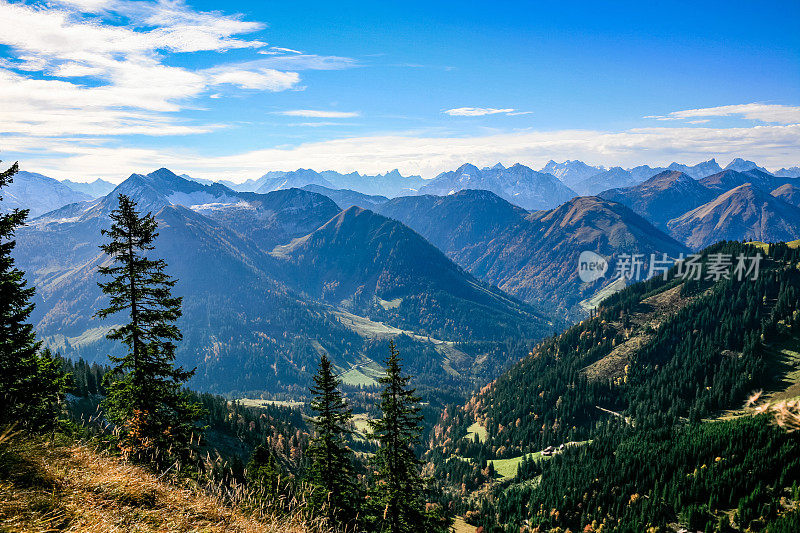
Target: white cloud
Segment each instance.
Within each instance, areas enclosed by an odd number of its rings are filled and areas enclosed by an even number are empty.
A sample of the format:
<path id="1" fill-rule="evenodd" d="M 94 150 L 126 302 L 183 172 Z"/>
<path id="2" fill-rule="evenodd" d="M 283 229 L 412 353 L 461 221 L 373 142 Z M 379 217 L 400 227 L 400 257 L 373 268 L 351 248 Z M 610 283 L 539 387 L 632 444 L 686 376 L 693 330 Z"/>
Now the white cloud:
<path id="1" fill-rule="evenodd" d="M 184 121 L 174 115 L 192 105 L 192 100 L 223 86 L 262 91 L 281 91 L 300 88 L 300 75 L 295 70 L 347 68 L 354 63 L 347 58 L 306 55 L 292 55 L 296 69 L 281 67 L 287 62 L 280 57 L 248 62 L 229 63 L 203 69 L 191 69 L 174 66 L 165 60 L 168 54 L 208 51 L 223 53 L 232 49 L 260 48 L 266 44 L 259 40 L 238 37 L 263 29 L 265 24 L 243 20 L 240 15 L 193 11 L 181 0 L 138 1 L 122 0 L 58 0 L 44 5 L 15 3 L 0 0 L 0 44 L 10 47 L 12 57 L 0 60 L 0 121 L 4 132 L 42 136 L 65 135 L 121 135 L 125 134 L 174 135 L 209 132 L 221 126 Z"/>
<path id="2" fill-rule="evenodd" d="M 773 104 L 750 103 L 744 104 L 692 109 L 673 112 L 663 116 L 653 115 L 644 117 L 663 121 L 678 120 L 684 120 L 692 118 L 719 117 L 738 116 L 743 118 L 767 123 L 794 124 L 800 123 L 800 106 L 792 106 Z M 708 119 L 703 121 L 691 121 L 688 123 L 697 123 L 708 122 Z"/>
<path id="3" fill-rule="evenodd" d="M 43 146 L 30 145 L 26 139 L 0 138 L 0 151 L 30 151 L 34 156 L 25 159 L 25 169 L 60 178 L 80 176 L 84 179 L 102 178 L 119 181 L 132 172 L 142 172 L 157 166 L 165 166 L 201 178 L 242 180 L 260 175 L 269 170 L 307 168 L 375 173 L 397 168 L 404 173 L 431 177 L 444 170 L 450 170 L 465 162 L 471 162 L 479 166 L 518 162 L 539 168 L 549 160 L 580 159 L 590 164 L 630 167 L 642 164 L 665 165 L 675 160 L 691 164 L 714 157 L 724 160 L 739 157 L 754 160 L 769 168 L 797 165 L 800 142 L 800 125 L 772 125 L 746 128 L 717 129 L 698 127 L 656 128 L 634 129 L 618 132 L 583 130 L 537 131 L 468 137 L 443 137 L 391 135 L 348 138 L 210 157 L 201 154 L 167 150 L 117 148 L 100 143 L 73 143 L 57 140 Z M 36 154 L 48 153 L 47 158 Z"/>
<path id="4" fill-rule="evenodd" d="M 443 113 L 453 116 L 467 116 L 471 117 L 498 114 L 514 115 L 527 114 L 531 112 L 519 112 L 512 108 L 492 108 L 470 107 L 463 107 L 446 110 Z"/>
<path id="5" fill-rule="evenodd" d="M 250 70 L 245 70 L 235 67 L 217 67 L 201 71 L 208 76 L 212 85 L 230 84 L 245 89 L 250 89 L 274 91 L 282 91 L 296 87 L 300 80 L 299 74 L 295 72 L 288 72 L 265 68 Z"/>
<path id="6" fill-rule="evenodd" d="M 333 111 L 319 110 L 301 109 L 299 110 L 292 110 L 277 112 L 276 114 L 288 116 L 312 118 L 351 118 L 360 116 L 360 113 L 356 112 L 349 112 Z"/>

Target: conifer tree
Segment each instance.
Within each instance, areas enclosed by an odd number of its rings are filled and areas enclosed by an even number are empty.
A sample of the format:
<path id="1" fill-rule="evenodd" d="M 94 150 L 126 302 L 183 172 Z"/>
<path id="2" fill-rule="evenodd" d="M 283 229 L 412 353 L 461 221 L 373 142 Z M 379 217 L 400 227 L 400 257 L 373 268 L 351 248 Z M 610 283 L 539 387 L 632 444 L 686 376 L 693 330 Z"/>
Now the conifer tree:
<path id="1" fill-rule="evenodd" d="M 273 497 L 279 494 L 282 471 L 275 458 L 275 455 L 266 444 L 262 444 L 256 447 L 250 459 L 245 468 L 246 474 L 246 479 L 251 483 L 258 484 L 267 496 Z"/>
<path id="2" fill-rule="evenodd" d="M 129 458 L 161 465 L 186 458 L 197 429 L 194 424 L 200 415 L 200 406 L 192 401 L 182 389 L 183 385 L 195 372 L 174 366 L 176 343 L 183 337 L 174 322 L 181 316 L 181 298 L 172 296 L 171 291 L 176 282 L 165 273 L 166 262 L 148 258 L 145 254 L 153 250 L 157 224 L 152 214 L 140 215 L 136 209 L 136 203 L 125 195 L 119 195 L 119 207 L 111 213 L 112 228 L 101 232 L 111 240 L 100 248 L 114 260 L 111 266 L 100 267 L 99 272 L 111 280 L 99 283 L 103 292 L 111 297 L 107 307 L 97 312 L 96 316 L 104 318 L 121 313 L 127 314 L 128 323 L 109 332 L 107 339 L 123 341 L 129 352 L 119 357 L 109 356 L 115 367 L 103 377 L 107 395 L 104 404 L 108 418 L 117 424 L 120 434 L 120 447 Z"/>
<path id="3" fill-rule="evenodd" d="M 312 483 L 316 489 L 312 496 L 312 502 L 315 508 L 324 512 L 330 524 L 340 526 L 352 523 L 357 517 L 358 486 L 355 480 L 352 460 L 353 454 L 346 444 L 346 437 L 350 432 L 348 425 L 353 415 L 339 389 L 341 382 L 334 374 L 330 360 L 323 353 L 311 392 L 313 396 L 311 407 L 317 414 L 312 421 L 315 431 L 315 435 L 310 442 L 308 453 L 311 463 L 310 471 Z"/>
<path id="4" fill-rule="evenodd" d="M 415 453 L 415 446 L 419 443 L 421 432 L 420 398 L 415 395 L 415 389 L 409 387 L 410 377 L 402 375 L 399 353 L 392 342 L 389 347 L 389 355 L 386 361 L 386 375 L 378 381 L 384 385 L 380 405 L 383 418 L 370 422 L 373 437 L 381 446 L 376 454 L 377 477 L 373 502 L 379 505 L 377 525 L 379 531 L 390 533 L 406 533 L 427 531 L 423 494 L 424 485 L 420 473 L 420 462 Z"/>
<path id="5" fill-rule="evenodd" d="M 34 307 L 31 299 L 34 293 L 34 287 L 27 287 L 23 272 L 17 268 L 11 254 L 16 244 L 13 239 L 16 229 L 24 224 L 29 210 L 14 209 L 12 212 L 0 215 L 0 425 L 19 424 L 27 428 L 45 429 L 51 427 L 56 419 L 58 406 L 67 386 L 67 376 L 60 370 L 59 365 L 48 350 L 40 351 L 41 343 L 37 342 L 33 326 L 27 322 Z M 9 185 L 18 169 L 16 162 L 10 169 L 0 172 L 0 188 Z"/>

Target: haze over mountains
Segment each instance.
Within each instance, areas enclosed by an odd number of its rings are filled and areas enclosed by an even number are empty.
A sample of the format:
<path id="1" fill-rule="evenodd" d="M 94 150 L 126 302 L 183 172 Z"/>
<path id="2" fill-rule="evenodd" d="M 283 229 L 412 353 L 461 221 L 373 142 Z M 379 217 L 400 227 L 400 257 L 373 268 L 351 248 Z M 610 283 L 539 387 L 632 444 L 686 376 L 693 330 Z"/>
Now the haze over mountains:
<path id="1" fill-rule="evenodd" d="M 94 198 L 98 198 L 107 195 L 115 188 L 114 184 L 101 179 L 97 179 L 92 182 L 76 182 L 69 180 L 63 180 L 61 183 L 73 190 L 79 192 L 86 194 Z"/>
<path id="2" fill-rule="evenodd" d="M 15 176 L 14 181 L 2 191 L 2 202 L 0 202 L 0 210 L 5 212 L 17 208 L 30 210 L 29 217 L 35 217 L 64 205 L 91 199 L 90 195 L 73 190 L 64 184 L 54 179 L 36 173 L 20 171 Z"/>
<path id="3" fill-rule="evenodd" d="M 300 169 L 293 171 L 271 171 L 258 178 L 238 183 L 222 180 L 218 182 L 235 191 L 265 193 L 287 188 L 323 187 L 328 190 L 353 191 L 336 193 L 345 204 L 356 205 L 354 193 L 377 197 L 371 200 L 359 196 L 358 205 L 376 205 L 386 198 L 424 194 L 447 195 L 466 189 L 489 190 L 510 202 L 530 210 L 551 209 L 578 195 L 596 195 L 608 190 L 635 186 L 666 170 L 678 171 L 698 180 L 724 171 L 714 158 L 692 166 L 674 162 L 667 167 L 652 167 L 645 165 L 629 168 L 592 166 L 577 160 L 568 160 L 562 163 L 550 161 L 539 171 L 518 163 L 506 168 L 501 164 L 482 168 L 466 163 L 453 171 L 445 172 L 431 179 L 424 179 L 419 176 L 402 176 L 397 170 L 377 175 L 362 175 L 356 172 L 345 174 L 333 171 L 317 171 L 309 169 Z M 723 169 L 741 172 L 760 170 L 764 175 L 785 178 L 800 178 L 800 167 L 783 168 L 771 174 L 754 162 L 736 158 Z M 64 179 L 61 183 L 74 191 L 96 198 L 107 194 L 116 186 L 100 179 L 88 184 Z M 17 176 L 18 187 L 29 191 L 16 199 L 34 206 L 38 200 L 32 197 L 38 185 L 22 186 L 31 179 L 29 175 L 21 174 Z M 76 200 L 65 196 L 61 200 L 47 204 L 50 210 Z M 183 178 L 206 185 L 214 184 L 212 180 L 194 178 L 184 174 Z M 35 214 L 41 214 L 47 210 L 36 209 Z M 350 195 L 345 201 L 343 195 Z"/>
<path id="4" fill-rule="evenodd" d="M 419 193 L 443 196 L 467 189 L 488 190 L 509 201 L 526 209 L 547 209 L 560 204 L 576 196 L 575 192 L 552 175 L 535 171 L 521 164 L 516 164 L 508 168 L 498 163 L 495 167 L 480 169 L 470 164 L 463 165 L 454 171 L 443 173 L 428 182 L 420 188 Z"/>

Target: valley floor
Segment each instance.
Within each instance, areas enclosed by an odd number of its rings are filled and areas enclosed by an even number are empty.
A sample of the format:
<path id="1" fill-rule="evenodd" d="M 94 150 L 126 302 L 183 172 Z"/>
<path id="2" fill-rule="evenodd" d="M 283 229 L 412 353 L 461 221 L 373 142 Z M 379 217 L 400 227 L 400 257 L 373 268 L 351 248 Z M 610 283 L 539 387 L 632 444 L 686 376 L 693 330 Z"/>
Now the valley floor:
<path id="1" fill-rule="evenodd" d="M 30 439 L 18 435 L 7 442 L 0 442 L 0 531 L 5 532 L 138 532 L 167 532 L 306 533 L 306 529 L 291 520 L 270 519 L 258 520 L 221 504 L 208 494 L 197 488 L 176 486 L 159 479 L 150 472 L 99 452 L 89 446 L 58 438 L 53 442 L 38 438 Z"/>

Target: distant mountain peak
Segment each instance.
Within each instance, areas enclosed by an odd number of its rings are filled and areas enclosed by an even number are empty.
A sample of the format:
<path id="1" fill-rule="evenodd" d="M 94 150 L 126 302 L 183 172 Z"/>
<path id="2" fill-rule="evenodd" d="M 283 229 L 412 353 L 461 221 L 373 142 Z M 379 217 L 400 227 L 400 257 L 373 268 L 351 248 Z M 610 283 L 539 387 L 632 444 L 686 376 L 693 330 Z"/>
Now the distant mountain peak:
<path id="1" fill-rule="evenodd" d="M 166 177 L 173 178 L 171 177 L 180 178 L 177 174 L 168 169 L 164 167 L 162 167 L 148 174 L 147 173 L 147 177 L 156 178 L 162 178 Z M 186 177 L 181 179 L 187 179 Z"/>
<path id="2" fill-rule="evenodd" d="M 756 169 L 769 174 L 769 173 L 765 168 L 758 166 L 755 162 L 747 160 L 737 157 L 730 162 L 725 168 L 725 170 L 733 170 L 741 172 L 745 172 L 751 170 Z"/>
<path id="3" fill-rule="evenodd" d="M 465 163 L 458 167 L 458 168 L 456 172 L 460 173 L 467 172 L 480 172 L 480 170 L 474 164 L 470 163 Z"/>
<path id="4" fill-rule="evenodd" d="M 657 174 L 645 181 L 642 185 L 659 183 L 672 184 L 683 182 L 694 182 L 695 180 L 685 173 L 677 170 L 666 170 Z"/>

